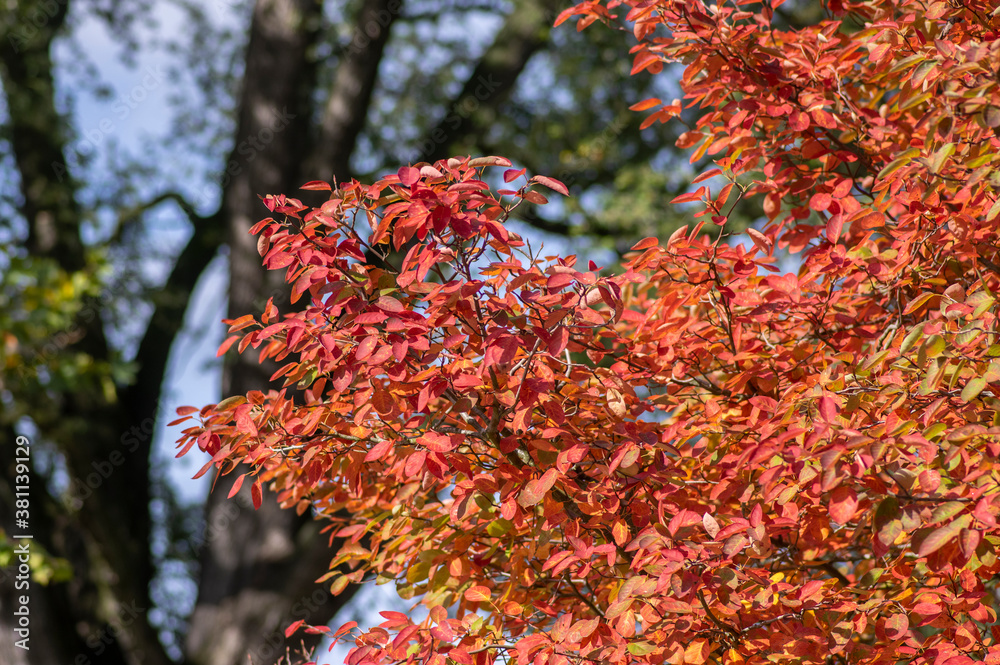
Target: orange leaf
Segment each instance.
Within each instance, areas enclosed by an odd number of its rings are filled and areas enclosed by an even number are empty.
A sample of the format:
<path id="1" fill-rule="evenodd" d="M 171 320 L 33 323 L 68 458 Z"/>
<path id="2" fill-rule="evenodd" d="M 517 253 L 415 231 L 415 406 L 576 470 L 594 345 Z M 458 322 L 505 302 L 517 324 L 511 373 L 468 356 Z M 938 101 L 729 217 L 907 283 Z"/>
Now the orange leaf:
<path id="1" fill-rule="evenodd" d="M 216 353 L 216 357 L 220 357 L 225 354 L 240 336 L 235 335 L 229 337 L 221 344 Z"/>
<path id="2" fill-rule="evenodd" d="M 526 508 L 535 505 L 541 501 L 543 496 L 549 491 L 554 484 L 558 474 L 557 469 L 551 468 L 544 473 L 541 477 L 529 481 L 525 487 L 520 493 L 517 500 L 520 505 Z"/>
<path id="3" fill-rule="evenodd" d="M 389 392 L 381 389 L 376 389 L 372 397 L 372 404 L 376 411 L 383 416 L 387 416 L 391 414 L 395 405 L 392 397 Z"/>
<path id="4" fill-rule="evenodd" d="M 629 110 L 640 112 L 662 104 L 663 102 L 658 98 L 648 98 L 629 107 Z"/>
<path id="5" fill-rule="evenodd" d="M 631 247 L 631 251 L 639 251 L 647 249 L 651 247 L 657 246 L 659 243 L 659 239 L 655 237 L 647 237 L 637 243 Z"/>
<path id="6" fill-rule="evenodd" d="M 491 596 L 489 588 L 482 586 L 474 586 L 465 591 L 464 595 L 465 599 L 474 602 L 486 602 L 490 600 Z"/>

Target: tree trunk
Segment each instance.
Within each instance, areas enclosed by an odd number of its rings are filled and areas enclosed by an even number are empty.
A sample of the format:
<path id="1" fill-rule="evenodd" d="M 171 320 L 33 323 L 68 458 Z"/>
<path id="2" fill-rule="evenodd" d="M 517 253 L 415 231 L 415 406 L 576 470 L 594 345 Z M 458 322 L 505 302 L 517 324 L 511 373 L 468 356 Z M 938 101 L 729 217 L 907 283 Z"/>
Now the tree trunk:
<path id="1" fill-rule="evenodd" d="M 320 0 L 258 0 L 254 8 L 233 146 L 221 183 L 223 198 L 217 213 L 202 218 L 175 193 L 163 193 L 148 205 L 175 201 L 195 229 L 162 290 L 153 297 L 154 312 L 137 354 L 137 373 L 130 383 L 113 389 L 97 380 L 61 392 L 30 416 L 40 430 L 35 447 L 55 446 L 66 462 L 72 506 L 53 499 L 45 488 L 47 479 L 31 470 L 32 547 L 72 564 L 72 580 L 30 586 L 31 651 L 16 648 L 12 639 L 19 594 L 9 567 L 0 572 L 0 662 L 7 664 L 167 665 L 170 661 L 148 617 L 153 566 L 150 550 L 150 450 L 168 358 L 197 279 L 224 243 L 230 252 L 230 316 L 260 312 L 269 297 L 287 307 L 283 271 L 265 272 L 249 228 L 268 214 L 258 196 L 281 193 L 294 196 L 298 185 L 311 179 L 348 179 L 350 159 L 367 117 L 385 48 L 402 7 L 401 0 L 362 0 L 348 49 L 341 57 L 331 94 L 319 108 L 314 103 L 317 67 L 312 58 L 319 38 L 322 7 Z M 226 499 L 236 474 L 220 478 L 206 505 L 197 601 L 184 647 L 183 662 L 193 665 L 237 665 L 274 663 L 285 651 L 284 627 L 297 619 L 326 624 L 354 590 L 335 598 L 314 581 L 327 571 L 334 549 L 310 517 L 279 510 L 271 493 L 255 511 L 249 497 L 249 483 L 232 499 Z M 0 67 L 29 235 L 27 245 L 33 259 L 51 261 L 68 273 L 88 269 L 79 227 L 83 216 L 75 183 L 68 173 L 66 121 L 56 111 L 50 45 L 65 21 L 69 2 L 30 0 L 0 8 Z M 530 56 L 543 46 L 551 17 L 521 1 L 450 108 L 456 110 L 471 93 L 483 111 L 465 120 L 442 140 L 430 131 L 439 155 L 476 132 L 508 92 Z M 15 533 L 14 416 L 0 418 L 0 524 L 7 534 Z M 60 351 L 84 353 L 96 362 L 109 362 L 113 356 L 104 335 L 101 301 L 86 301 L 74 328 L 80 338 Z M 225 366 L 224 395 L 266 388 L 274 366 L 260 366 L 248 355 Z M 38 377 L 0 377 L 0 388 L 49 397 Z M 486 76 L 490 92 L 478 94 Z"/>

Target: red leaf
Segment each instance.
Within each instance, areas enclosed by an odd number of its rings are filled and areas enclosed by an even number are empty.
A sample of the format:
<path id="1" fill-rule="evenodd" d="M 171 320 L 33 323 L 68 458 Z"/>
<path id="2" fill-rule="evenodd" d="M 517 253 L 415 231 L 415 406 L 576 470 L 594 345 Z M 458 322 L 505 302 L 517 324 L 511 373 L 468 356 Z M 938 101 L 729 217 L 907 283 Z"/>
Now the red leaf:
<path id="1" fill-rule="evenodd" d="M 831 518 L 839 524 L 848 524 L 856 513 L 858 505 L 858 499 L 857 494 L 854 489 L 842 485 L 836 488 L 832 493 L 829 506 L 829 513 Z"/>
<path id="2" fill-rule="evenodd" d="M 300 627 L 305 623 L 305 619 L 301 619 L 294 622 L 287 627 L 285 631 L 285 637 L 287 638 L 291 636 Z"/>
<path id="3" fill-rule="evenodd" d="M 714 540 L 720 531 L 720 526 L 718 522 L 711 514 L 706 512 L 704 514 L 702 519 L 703 525 L 710 538 Z"/>
<path id="4" fill-rule="evenodd" d="M 401 183 L 405 186 L 410 187 L 420 180 L 420 174 L 419 170 L 411 166 L 407 166 L 399 169 L 397 173 Z"/>
<path id="5" fill-rule="evenodd" d="M 746 231 L 756 247 L 766 256 L 770 256 L 773 249 L 773 245 L 772 240 L 756 229 L 750 228 Z"/>
<path id="6" fill-rule="evenodd" d="M 240 336 L 233 335 L 227 338 L 220 346 L 216 353 L 216 357 L 220 357 L 225 354 Z"/>
<path id="7" fill-rule="evenodd" d="M 842 213 L 834 215 L 828 220 L 826 228 L 826 236 L 829 242 L 836 243 L 840 236 L 844 221 Z"/>
<path id="8" fill-rule="evenodd" d="M 247 474 L 241 474 L 236 480 L 233 484 L 228 494 L 227 498 L 231 498 L 236 495 L 239 491 Z"/>
<path id="9" fill-rule="evenodd" d="M 966 528 L 961 530 L 959 537 L 959 541 L 962 552 L 967 558 L 971 558 L 974 554 L 981 540 L 982 534 L 979 530 Z"/>
<path id="10" fill-rule="evenodd" d="M 568 343 L 569 339 L 569 330 L 564 326 L 559 326 L 553 333 L 548 345 L 548 353 L 553 356 L 558 356 L 562 354 Z"/>
<path id="11" fill-rule="evenodd" d="M 658 98 L 648 98 L 629 107 L 629 110 L 640 112 L 663 104 L 662 100 Z"/>
<path id="12" fill-rule="evenodd" d="M 569 196 L 569 191 L 565 184 L 558 180 L 545 176 L 538 175 L 533 177 L 531 180 L 543 185 L 565 196 Z"/>
<path id="13" fill-rule="evenodd" d="M 300 189 L 307 190 L 323 190 L 330 191 L 333 189 L 329 183 L 322 181 L 311 181 L 299 187 Z"/>
<path id="14" fill-rule="evenodd" d="M 528 190 L 519 195 L 525 200 L 540 205 L 548 204 L 547 198 L 539 192 Z"/>
<path id="15" fill-rule="evenodd" d="M 505 171 L 504 176 L 504 182 L 509 183 L 514 180 L 521 176 L 525 174 L 526 169 L 510 169 Z"/>
<path id="16" fill-rule="evenodd" d="M 380 296 L 375 303 L 378 308 L 391 313 L 396 313 L 404 311 L 405 308 L 401 302 L 395 298 L 390 296 Z"/>
<path id="17" fill-rule="evenodd" d="M 575 276 L 569 273 L 558 273 L 548 278 L 546 286 L 550 291 L 557 291 L 572 283 L 576 280 Z"/>
<path id="18" fill-rule="evenodd" d="M 821 192 L 813 195 L 810 199 L 809 206 L 812 210 L 819 211 L 824 211 L 828 209 L 832 202 L 832 198 L 829 193 Z"/>
<path id="19" fill-rule="evenodd" d="M 257 478 L 251 488 L 251 495 L 253 506 L 256 511 L 260 508 L 262 501 L 262 487 L 259 478 Z"/>
<path id="20" fill-rule="evenodd" d="M 234 416 L 239 431 L 248 433 L 252 436 L 258 436 L 258 431 L 255 422 L 251 415 L 251 411 L 253 407 L 251 404 L 243 404 L 236 408 Z"/>
<path id="21" fill-rule="evenodd" d="M 335 638 L 339 636 L 349 632 L 359 625 L 356 621 L 349 621 L 341 626 L 335 631 L 331 637 Z"/>
<path id="22" fill-rule="evenodd" d="M 565 640 L 566 643 L 575 644 L 582 642 L 587 637 L 596 629 L 599 623 L 598 618 L 580 620 L 574 623 L 567 633 Z"/>
<path id="23" fill-rule="evenodd" d="M 810 125 L 810 119 L 808 114 L 800 111 L 794 111 L 789 117 L 789 125 L 791 129 L 800 132 L 807 130 Z"/>
<path id="24" fill-rule="evenodd" d="M 823 422 L 832 423 L 836 420 L 838 412 L 837 404 L 833 397 L 827 394 L 819 398 L 818 405 L 818 409 L 819 415 Z"/>
<path id="25" fill-rule="evenodd" d="M 885 624 L 885 628 L 886 636 L 892 640 L 899 640 L 904 638 L 909 628 L 909 623 L 906 614 L 902 613 L 896 613 L 886 619 Z"/>
<path id="26" fill-rule="evenodd" d="M 939 614 L 943 611 L 943 607 L 937 603 L 922 602 L 914 606 L 911 610 L 916 614 L 926 616 L 933 616 Z"/>
<path id="27" fill-rule="evenodd" d="M 249 314 L 230 321 L 228 332 L 235 332 L 245 328 L 255 323 L 255 317 L 251 314 Z"/>
<path id="28" fill-rule="evenodd" d="M 647 237 L 637 243 L 631 247 L 631 251 L 640 251 L 648 249 L 659 245 L 659 239 L 655 237 Z"/>
<path id="29" fill-rule="evenodd" d="M 365 462 L 372 462 L 381 459 L 393 446 L 391 440 L 383 439 L 369 450 L 364 459 Z"/>
<path id="30" fill-rule="evenodd" d="M 671 200 L 670 204 L 688 203 L 686 202 L 702 201 L 702 198 L 707 189 L 703 186 L 697 189 L 696 191 L 680 195 Z"/>
<path id="31" fill-rule="evenodd" d="M 947 524 L 934 530 L 921 541 L 916 554 L 922 557 L 927 556 L 936 551 L 958 535 L 962 529 L 967 528 L 971 522 L 972 518 L 971 514 L 964 514 Z"/>

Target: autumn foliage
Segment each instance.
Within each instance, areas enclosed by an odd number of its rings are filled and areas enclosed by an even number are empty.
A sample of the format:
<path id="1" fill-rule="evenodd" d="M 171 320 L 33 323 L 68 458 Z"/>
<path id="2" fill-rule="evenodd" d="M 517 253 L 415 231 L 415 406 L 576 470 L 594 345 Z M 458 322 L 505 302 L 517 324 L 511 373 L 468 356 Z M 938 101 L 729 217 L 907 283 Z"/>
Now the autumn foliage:
<path id="1" fill-rule="evenodd" d="M 328 631 L 356 642 L 349 663 L 423 662 L 438 665 L 622 663 L 959 663 L 1000 660 L 997 605 L 1000 535 L 1000 340 L 996 334 L 1000 276 L 1000 139 L 1000 14 L 990 2 L 829 1 L 821 24 L 789 31 L 773 27 L 777 4 L 662 1 L 584 2 L 559 17 L 634 29 L 634 75 L 649 76 L 683 63 L 683 101 L 646 100 L 635 107 L 653 127 L 680 114 L 698 119 L 678 144 L 713 160 L 686 201 L 700 201 L 699 224 L 664 239 L 643 239 L 615 273 L 573 257 L 546 257 L 503 225 L 514 209 L 568 193 L 562 183 L 513 170 L 503 158 L 457 159 L 403 168 L 371 185 L 310 183 L 306 189 L 331 189 L 328 202 L 313 210 L 284 195 L 264 198 L 273 215 L 254 227 L 266 267 L 285 270 L 304 307 L 282 315 L 274 306 L 231 322 L 229 345 L 277 361 L 276 390 L 232 398 L 203 409 L 180 443 L 207 451 L 224 473 L 237 469 L 243 482 L 274 487 L 283 505 L 329 518 L 333 560 L 326 582 L 336 592 L 361 581 L 389 582 L 430 609 L 426 621 L 387 611 L 381 626 Z M 743 237 L 706 238 L 700 223 L 722 225 L 739 197 L 762 197 L 767 219 Z"/>

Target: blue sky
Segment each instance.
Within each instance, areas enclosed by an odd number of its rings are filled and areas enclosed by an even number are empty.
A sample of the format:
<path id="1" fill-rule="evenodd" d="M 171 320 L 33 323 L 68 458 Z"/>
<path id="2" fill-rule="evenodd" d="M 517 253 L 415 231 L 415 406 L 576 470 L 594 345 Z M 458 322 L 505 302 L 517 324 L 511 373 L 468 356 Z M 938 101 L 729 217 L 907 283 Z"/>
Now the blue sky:
<path id="1" fill-rule="evenodd" d="M 215 211 L 218 193 L 211 173 L 220 167 L 228 145 L 212 146 L 194 155 L 186 145 L 171 140 L 172 111 L 169 97 L 193 83 L 186 80 L 170 81 L 168 69 L 177 56 L 146 46 L 157 35 L 176 35 L 187 29 L 182 15 L 165 3 L 157 3 L 154 18 L 160 23 L 156 29 L 139 27 L 141 47 L 132 66 L 123 64 L 121 43 L 103 24 L 93 20 L 78 20 L 70 40 L 64 40 L 56 51 L 61 91 L 72 91 L 72 115 L 78 135 L 73 147 L 85 156 L 92 153 L 99 157 L 77 169 L 90 185 L 83 196 L 95 198 L 101 195 L 101 182 L 114 182 L 113 163 L 105 158 L 108 153 L 141 157 L 143 162 L 156 164 L 152 174 L 140 183 L 141 194 L 150 197 L 165 190 L 178 189 L 188 194 L 202 214 Z M 220 400 L 220 374 L 215 352 L 226 333 L 220 321 L 226 313 L 226 259 L 220 255 L 203 275 L 188 311 L 183 331 L 172 350 L 154 444 L 154 463 L 164 470 L 182 500 L 203 501 L 210 479 L 190 479 L 206 460 L 196 451 L 178 460 L 173 457 L 180 428 L 166 428 L 178 406 L 211 404 Z M 142 236 L 143 274 L 155 281 L 162 281 L 171 267 L 171 258 L 181 250 L 191 231 L 186 221 L 171 203 L 148 216 L 147 232 Z M 380 622 L 377 611 L 387 609 L 406 610 L 411 604 L 398 599 L 391 585 L 367 588 L 331 622 L 334 627 L 353 619 L 366 626 Z M 217 22 L 237 28 L 246 21 L 248 4 L 226 0 L 210 0 L 204 7 Z M 132 320 L 113 341 L 133 352 L 150 314 L 148 310 L 129 313 Z M 586 261 L 586 241 L 545 238 L 547 254 L 577 253 Z M 80 53 L 94 65 L 99 83 L 107 86 L 110 94 L 99 96 L 79 91 L 95 83 L 80 65 Z M 170 581 L 171 590 L 187 605 L 194 601 L 195 584 L 177 576 Z M 318 655 L 321 663 L 342 663 L 348 649 L 340 647 L 328 655 L 324 646 Z M 106 237 L 113 221 L 103 218 L 89 231 L 91 241 Z M 540 244 L 537 235 L 518 227 L 524 235 L 533 235 L 532 246 Z M 489 33 L 490 25 L 481 25 L 480 37 Z M 594 260 L 607 262 L 606 256 Z"/>
<path id="2" fill-rule="evenodd" d="M 177 83 L 168 79 L 169 54 L 150 48 L 139 48 L 134 65 L 123 64 L 121 44 L 102 22 L 79 19 L 70 39 L 60 42 L 56 51 L 58 85 L 69 105 L 78 137 L 70 147 L 84 157 L 82 163 L 70 157 L 76 173 L 88 183 L 99 183 L 83 192 L 84 199 L 100 196 L 100 182 L 114 178 L 107 153 L 152 156 L 158 166 L 153 177 L 141 182 L 142 194 L 150 196 L 175 187 L 194 194 L 193 202 L 203 214 L 217 207 L 217 189 L 211 176 L 212 158 L 221 163 L 222 155 L 192 155 L 173 146 L 170 140 L 172 117 L 168 96 L 177 92 Z M 227 267 L 222 255 L 213 262 L 200 281 L 187 314 L 183 331 L 172 349 L 154 441 L 154 464 L 161 467 L 183 501 L 202 501 L 209 487 L 209 478 L 191 479 L 205 461 L 196 451 L 180 459 L 173 458 L 180 427 L 166 428 L 178 406 L 212 404 L 220 399 L 221 379 L 215 351 L 225 336 L 225 326 Z M 162 282 L 171 267 L 169 259 L 177 254 L 189 238 L 190 228 L 177 209 L 168 203 L 148 217 L 148 232 L 143 239 L 149 258 L 141 267 L 147 278 Z M 407 610 L 411 603 L 400 600 L 391 585 L 365 588 L 331 623 L 336 627 L 351 619 L 368 626 L 380 622 L 377 610 Z M 133 353 L 151 311 L 131 312 L 132 325 L 125 325 L 113 341 Z M 205 6 L 216 20 L 238 25 L 246 14 L 245 4 L 217 0 Z M 185 29 L 182 16 L 162 2 L 156 8 L 157 31 L 166 35 Z M 194 601 L 194 583 L 175 576 L 167 584 L 185 606 Z M 81 67 L 80 53 L 90 62 L 110 94 L 94 95 L 80 90 L 95 83 Z M 341 646 L 328 653 L 325 643 L 316 654 L 320 663 L 342 663 L 350 646 Z M 114 224 L 112 219 L 102 219 L 85 233 L 89 242 L 105 238 Z M 146 29 L 140 43 L 145 43 L 153 33 Z"/>

